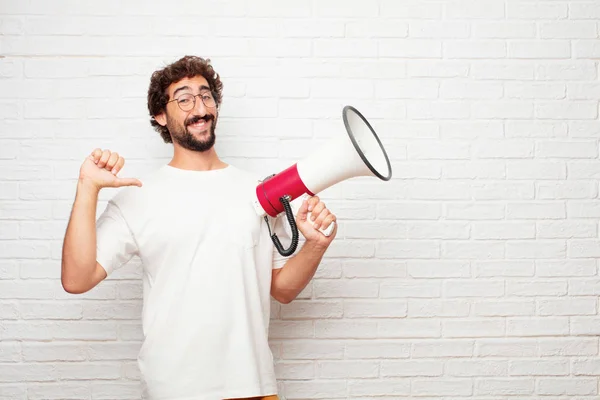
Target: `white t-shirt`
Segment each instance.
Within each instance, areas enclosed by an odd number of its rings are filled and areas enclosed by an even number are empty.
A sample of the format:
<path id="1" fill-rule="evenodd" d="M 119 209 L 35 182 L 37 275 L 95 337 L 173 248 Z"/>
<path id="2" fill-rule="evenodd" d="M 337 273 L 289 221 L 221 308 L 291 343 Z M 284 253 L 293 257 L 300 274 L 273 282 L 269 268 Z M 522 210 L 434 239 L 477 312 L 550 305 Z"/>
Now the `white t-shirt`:
<path id="1" fill-rule="evenodd" d="M 123 187 L 109 202 L 97 222 L 97 261 L 110 274 L 137 254 L 143 263 L 143 310 L 142 319 L 144 339 L 138 358 L 146 398 L 154 400 L 211 400 L 240 397 L 263 396 L 278 393 L 272 356 L 268 343 L 270 311 L 270 290 L 272 269 L 281 267 L 286 261 L 274 249 L 266 223 L 256 212 L 252 205 L 258 180 L 262 179 L 230 165 L 223 169 L 208 171 L 188 171 L 165 165 L 142 181 L 143 187 Z M 284 247 L 290 244 L 285 214 L 281 213 L 276 220 L 269 218 L 271 229 L 276 231 Z"/>

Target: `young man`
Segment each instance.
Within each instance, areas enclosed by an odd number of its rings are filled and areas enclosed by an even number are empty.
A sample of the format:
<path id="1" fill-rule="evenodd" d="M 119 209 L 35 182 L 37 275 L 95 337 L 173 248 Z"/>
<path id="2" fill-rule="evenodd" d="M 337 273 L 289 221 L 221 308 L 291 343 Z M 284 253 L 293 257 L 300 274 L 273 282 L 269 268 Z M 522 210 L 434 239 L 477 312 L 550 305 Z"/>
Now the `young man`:
<path id="1" fill-rule="evenodd" d="M 312 278 L 325 252 L 335 236 L 336 227 L 330 236 L 323 235 L 317 228 L 326 228 L 337 219 L 316 195 L 304 200 L 296 215 L 298 229 L 304 238 L 304 245 L 290 258 L 277 257 L 266 222 L 254 210 L 252 204 L 255 188 L 261 178 L 223 162 L 214 150 L 215 132 L 222 95 L 222 82 L 207 59 L 187 56 L 152 74 L 148 95 L 148 105 L 152 124 L 166 143 L 173 143 L 174 153 L 170 162 L 144 178 L 143 184 L 139 179 L 117 177 L 125 162 L 117 152 L 95 149 L 81 165 L 76 197 L 64 241 L 62 264 L 62 285 L 68 293 L 83 293 L 91 289 L 134 256 L 139 256 L 143 264 L 143 332 L 145 337 L 138 358 L 146 398 L 154 400 L 216 400 L 238 398 L 277 399 L 277 388 L 272 355 L 268 343 L 270 296 L 282 303 L 289 303 L 302 291 Z M 110 201 L 96 223 L 95 218 L 99 190 L 105 187 L 123 187 Z M 269 222 L 284 242 L 284 220 L 281 216 Z"/>

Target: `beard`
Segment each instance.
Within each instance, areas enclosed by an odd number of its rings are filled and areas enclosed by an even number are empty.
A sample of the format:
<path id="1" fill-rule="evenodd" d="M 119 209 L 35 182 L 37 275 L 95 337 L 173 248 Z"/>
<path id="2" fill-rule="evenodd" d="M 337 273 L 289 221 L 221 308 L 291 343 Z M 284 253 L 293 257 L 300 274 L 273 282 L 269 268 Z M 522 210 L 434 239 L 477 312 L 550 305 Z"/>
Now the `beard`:
<path id="1" fill-rule="evenodd" d="M 215 133 L 216 123 L 216 117 L 210 113 L 202 117 L 198 116 L 193 116 L 184 121 L 184 125 L 183 126 L 172 119 L 167 115 L 167 127 L 171 135 L 172 140 L 184 148 L 194 151 L 203 152 L 209 150 L 214 146 L 216 139 Z M 201 121 L 203 120 L 210 123 L 209 133 L 207 139 L 199 139 L 189 132 L 188 127 L 190 125 Z"/>

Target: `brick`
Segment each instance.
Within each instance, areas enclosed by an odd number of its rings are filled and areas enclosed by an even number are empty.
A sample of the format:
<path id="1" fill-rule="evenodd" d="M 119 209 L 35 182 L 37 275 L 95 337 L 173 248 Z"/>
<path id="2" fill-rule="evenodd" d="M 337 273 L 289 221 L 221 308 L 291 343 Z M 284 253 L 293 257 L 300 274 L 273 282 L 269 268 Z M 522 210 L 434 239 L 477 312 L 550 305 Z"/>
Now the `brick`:
<path id="1" fill-rule="evenodd" d="M 423 361 L 419 360 L 415 361 L 411 360 L 404 360 L 400 361 L 383 361 L 381 364 L 381 377 L 417 377 L 421 376 L 430 377 L 443 375 L 443 364 L 435 361 Z"/>
<path id="2" fill-rule="evenodd" d="M 378 51 L 377 42 L 367 39 L 358 38 L 348 39 L 340 39 L 332 38 L 330 39 L 320 39 L 314 43 L 313 52 L 314 55 L 320 57 L 355 57 L 359 58 L 376 57 Z"/>
<path id="3" fill-rule="evenodd" d="M 351 294 L 351 297 L 373 298 L 378 296 L 379 287 L 377 283 L 364 280 L 365 281 L 347 280 L 348 281 L 340 280 L 319 280 L 314 282 L 315 293 L 316 298 L 335 298 L 344 297 Z"/>
<path id="4" fill-rule="evenodd" d="M 395 318 L 407 317 L 407 303 L 404 301 L 364 301 L 356 300 L 354 301 L 345 301 L 343 308 L 343 314 L 345 318 L 386 318 L 390 317 Z"/>
<path id="5" fill-rule="evenodd" d="M 474 23 L 472 29 L 474 38 L 499 39 L 520 39 L 535 38 L 536 34 L 536 26 L 534 23 L 526 22 L 503 22 L 487 21 L 484 23 Z"/>
<path id="6" fill-rule="evenodd" d="M 297 300 L 289 304 L 285 304 L 281 306 L 281 318 L 285 320 L 294 319 L 321 318 L 341 318 L 344 312 L 342 303 L 339 301 L 311 301 Z"/>
<path id="7" fill-rule="evenodd" d="M 435 298 L 441 296 L 441 282 L 431 281 L 418 281 L 414 280 L 412 281 L 393 283 L 381 283 L 380 288 L 380 298 L 404 298 L 408 297 L 425 298 Z"/>
<path id="8" fill-rule="evenodd" d="M 444 287 L 444 297 L 498 297 L 504 295 L 504 286 L 503 282 L 493 281 L 481 281 L 483 280 L 475 281 L 451 280 L 447 280 L 443 283 Z"/>
<path id="9" fill-rule="evenodd" d="M 445 363 L 445 368 L 447 372 L 447 375 L 455 377 L 474 377 L 497 376 L 506 376 L 508 369 L 508 361 L 471 360 L 450 360 Z"/>
<path id="10" fill-rule="evenodd" d="M 13 363 L 9 363 L 5 364 L 0 364 L 0 382 L 4 383 L 9 382 L 39 382 L 56 380 L 57 376 L 57 372 L 54 365 L 48 364 L 20 363 L 17 364 Z"/>
<path id="11" fill-rule="evenodd" d="M 536 104 L 535 109 L 535 114 L 538 119 L 569 120 L 574 119 L 579 120 L 596 119 L 598 116 L 598 103 L 594 102 L 578 101 L 571 101 L 567 103 L 563 102 L 541 103 Z"/>
<path id="12" fill-rule="evenodd" d="M 440 19 L 442 15 L 442 4 L 430 3 L 423 3 L 416 1 L 405 2 L 399 3 L 393 0 L 382 0 L 380 4 L 380 9 L 379 14 L 391 17 L 398 17 L 411 20 L 416 19 Z"/>
<path id="13" fill-rule="evenodd" d="M 535 238 L 535 224 L 526 222 L 521 223 L 509 222 L 500 222 L 496 223 L 476 223 L 472 224 L 472 229 L 471 234 L 473 239 L 531 239 Z"/>
<path id="14" fill-rule="evenodd" d="M 427 39 L 412 39 L 410 40 L 400 39 L 383 38 L 379 40 L 378 53 L 378 57 L 404 57 L 426 59 L 437 59 L 442 58 L 443 51 L 441 42 L 437 40 Z"/>
<path id="15" fill-rule="evenodd" d="M 535 339 L 517 339 L 503 338 L 501 339 L 488 339 L 478 340 L 476 346 L 476 355 L 479 357 L 508 357 L 512 358 L 533 357 L 537 356 L 537 344 Z"/>
<path id="16" fill-rule="evenodd" d="M 514 59 L 565 59 L 570 58 L 571 52 L 571 44 L 567 41 L 551 40 L 524 40 L 522 41 L 509 42 L 507 52 L 508 57 Z"/>
<path id="17" fill-rule="evenodd" d="M 545 99 L 556 100 L 565 99 L 567 95 L 567 90 L 564 83 L 540 83 L 518 82 L 520 83 L 507 82 L 504 87 L 507 98 L 522 99 Z"/>
<path id="18" fill-rule="evenodd" d="M 500 260 L 496 261 L 475 261 L 474 263 L 475 277 L 520 277 L 527 276 L 532 277 L 534 274 L 535 266 L 533 261 L 525 260 L 509 260 L 505 261 Z"/>
<path id="19" fill-rule="evenodd" d="M 412 348 L 412 358 L 423 358 L 438 357 L 436 358 L 450 357 L 454 358 L 459 357 L 471 357 L 473 354 L 474 344 L 474 340 L 456 339 L 434 339 L 436 340 L 420 341 L 415 341 Z"/>
<path id="20" fill-rule="evenodd" d="M 503 301 L 477 301 L 474 305 L 474 315 L 480 317 L 497 317 L 520 316 L 531 316 L 535 315 L 535 302 L 531 301 L 512 301 L 507 300 Z"/>
<path id="21" fill-rule="evenodd" d="M 468 317 L 470 310 L 470 305 L 467 301 L 461 300 L 414 300 L 410 299 L 408 303 L 408 311 L 407 316 L 415 318 L 416 317 L 423 317 L 427 318 L 438 317 Z"/>
<path id="22" fill-rule="evenodd" d="M 331 398 L 342 392 L 347 392 L 347 384 L 345 380 L 336 381 L 320 380 L 314 380 L 310 385 L 306 385 L 306 383 L 301 381 L 297 382 L 294 381 L 284 382 L 284 387 L 286 398 Z"/>
<path id="23" fill-rule="evenodd" d="M 447 338 L 465 338 L 488 337 L 501 337 L 505 335 L 507 329 L 504 320 L 497 318 L 485 318 L 487 319 L 470 320 L 464 319 L 460 320 L 456 319 L 452 320 L 447 320 L 442 322 L 443 327 L 442 328 L 443 336 Z"/>
<path id="24" fill-rule="evenodd" d="M 574 299 L 548 300 L 538 300 L 538 315 L 543 316 L 565 316 L 588 315 L 597 315 L 597 302 L 595 298 L 572 298 Z"/>
<path id="25" fill-rule="evenodd" d="M 589 61 L 584 60 L 582 61 L 563 61 L 548 63 L 537 63 L 535 67 L 535 75 L 537 80 L 548 81 L 552 81 L 556 80 L 563 81 L 580 81 L 595 80 L 598 73 L 595 65 Z"/>
<path id="26" fill-rule="evenodd" d="M 362 37 L 385 38 L 391 38 L 406 37 L 408 34 L 408 24 L 403 21 L 395 19 L 387 19 L 383 20 L 373 19 L 364 19 L 362 20 L 352 21 L 346 24 L 345 29 L 346 37 Z M 351 8 L 346 5 L 343 5 L 336 10 L 336 17 L 340 17 L 339 12 L 344 10 L 353 12 L 354 13 L 359 10 L 356 8 Z M 361 17 L 365 17 L 367 15 L 361 15 Z"/>
<path id="27" fill-rule="evenodd" d="M 375 340 L 377 341 L 369 340 L 365 341 L 355 340 L 354 341 L 346 343 L 344 353 L 347 359 L 368 359 L 391 358 L 402 359 L 410 357 L 411 347 L 410 343 L 400 341 L 388 340 Z"/>
<path id="28" fill-rule="evenodd" d="M 289 341 L 285 341 L 282 346 L 282 356 L 287 360 L 313 360 L 316 358 L 321 360 L 324 359 L 343 359 L 345 352 L 344 344 L 339 342 L 332 342 L 329 340 L 302 340 Z M 359 357 L 351 357 L 354 358 L 364 358 L 361 356 Z"/>
<path id="29" fill-rule="evenodd" d="M 433 338 L 441 336 L 441 325 L 439 321 L 418 319 L 413 319 L 409 320 L 383 320 L 378 325 L 378 337 L 385 338 Z"/>
<path id="30" fill-rule="evenodd" d="M 435 22 L 414 20 L 409 22 L 408 27 L 408 36 L 417 38 L 440 39 L 464 39 L 469 37 L 469 27 L 467 23 L 461 22 Z"/>
<path id="31" fill-rule="evenodd" d="M 560 317 L 535 318 L 527 317 L 521 318 L 507 318 L 506 323 L 506 335 L 509 336 L 529 337 L 556 336 L 567 335 L 569 332 L 569 323 L 567 317 L 562 318 Z"/>
<path id="32" fill-rule="evenodd" d="M 28 393 L 28 399 L 37 400 L 53 400 L 76 399 L 88 399 L 90 395 L 90 388 L 88 382 L 74 382 L 65 381 L 58 383 L 51 382 L 45 383 L 41 383 L 29 384 L 27 389 Z"/>
<path id="33" fill-rule="evenodd" d="M 574 58 L 579 59 L 593 59 L 597 58 L 600 53 L 600 40 L 582 40 L 574 43 L 573 50 Z"/>
<path id="34" fill-rule="evenodd" d="M 373 338 L 379 336 L 377 330 L 378 330 L 376 322 L 371 320 L 355 321 L 350 320 L 334 321 L 317 320 L 315 323 L 315 338 L 343 339 L 352 339 Z"/>
<path id="35" fill-rule="evenodd" d="M 486 19 L 495 19 L 504 18 L 505 15 L 504 10 L 504 6 L 498 3 L 491 1 L 483 1 L 461 0 L 459 1 L 453 1 L 448 3 L 446 9 L 446 16 L 450 19 L 475 19 L 479 18 Z"/>
<path id="36" fill-rule="evenodd" d="M 566 122 L 534 121 L 533 122 L 527 121 L 506 122 L 506 136 L 510 138 L 517 138 L 538 137 L 543 138 L 566 137 L 568 130 L 568 126 Z"/>
<path id="37" fill-rule="evenodd" d="M 539 342 L 539 356 L 554 357 L 585 356 L 595 356 L 598 352 L 598 341 L 594 339 L 578 338 L 569 338 L 541 339 Z"/>
<path id="38" fill-rule="evenodd" d="M 373 380 L 365 380 L 361 379 L 356 381 L 350 380 L 348 387 L 348 393 L 352 396 L 366 396 L 367 399 L 370 396 L 384 396 L 394 392 L 395 395 L 406 396 L 410 395 L 410 382 L 405 379 L 395 379 L 385 378 L 387 379 Z"/>
<path id="39" fill-rule="evenodd" d="M 375 361 L 318 361 L 316 368 L 318 378 L 329 379 L 366 378 L 374 378 L 379 377 L 380 371 L 379 363 Z"/>
<path id="40" fill-rule="evenodd" d="M 497 59 L 506 58 L 507 52 L 507 44 L 501 41 L 484 41 L 480 40 L 476 41 L 466 41 L 456 40 L 454 41 L 448 41 L 444 43 L 443 52 L 444 58 L 453 59 Z"/>
<path id="41" fill-rule="evenodd" d="M 539 379 L 537 392 L 541 395 L 594 395 L 598 394 L 597 379 L 574 378 L 568 377 L 570 378 L 557 378 Z"/>
<path id="42" fill-rule="evenodd" d="M 561 39 L 574 39 L 597 38 L 598 36 L 595 23 L 591 21 L 561 21 L 557 22 L 548 22 L 539 24 L 540 38 Z"/>
<path id="43" fill-rule="evenodd" d="M 473 382 L 469 379 L 429 379 L 425 380 L 421 379 L 414 379 L 412 382 L 412 396 L 419 396 L 471 396 L 473 393 Z"/>
<path id="44" fill-rule="evenodd" d="M 475 393 L 478 395 L 496 396 L 501 395 L 529 395 L 534 394 L 535 388 L 535 379 L 517 378 L 507 378 L 505 379 L 486 379 L 478 380 L 475 384 Z"/>
<path id="45" fill-rule="evenodd" d="M 512 19 L 552 20 L 559 19 L 566 19 L 569 13 L 569 8 L 574 6 L 571 4 L 555 4 L 551 2 L 546 3 L 532 2 L 508 2 L 506 10 L 507 18 Z"/>
<path id="46" fill-rule="evenodd" d="M 313 362 L 296 362 L 279 362 L 275 363 L 275 370 L 277 374 L 281 379 L 292 380 L 315 379 L 315 370 Z"/>

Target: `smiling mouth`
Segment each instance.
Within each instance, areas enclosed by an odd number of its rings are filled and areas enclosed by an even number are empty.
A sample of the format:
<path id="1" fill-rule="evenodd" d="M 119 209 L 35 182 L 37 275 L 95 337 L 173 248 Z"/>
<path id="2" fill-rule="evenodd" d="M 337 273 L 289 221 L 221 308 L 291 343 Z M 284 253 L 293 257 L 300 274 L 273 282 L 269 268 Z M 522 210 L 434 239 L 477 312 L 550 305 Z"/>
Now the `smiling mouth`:
<path id="1" fill-rule="evenodd" d="M 192 124 L 189 124 L 188 127 L 195 131 L 200 131 L 200 132 L 207 129 L 210 123 L 210 121 L 201 120 L 197 122 Z"/>

